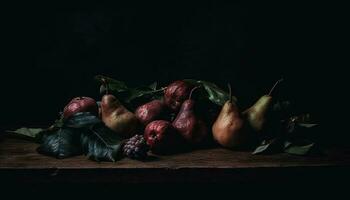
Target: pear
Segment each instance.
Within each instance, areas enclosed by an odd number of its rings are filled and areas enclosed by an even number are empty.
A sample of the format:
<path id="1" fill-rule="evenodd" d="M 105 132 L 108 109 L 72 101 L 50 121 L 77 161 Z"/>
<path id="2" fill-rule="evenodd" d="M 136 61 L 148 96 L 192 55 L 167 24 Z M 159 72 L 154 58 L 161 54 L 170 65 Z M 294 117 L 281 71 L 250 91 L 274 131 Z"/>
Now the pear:
<path id="1" fill-rule="evenodd" d="M 129 138 L 136 134 L 139 124 L 139 122 L 135 115 L 124 107 L 115 96 L 107 94 L 102 97 L 101 104 L 101 116 L 102 120 L 105 124 L 108 127 L 115 132 L 126 138 Z"/>
<path id="2" fill-rule="evenodd" d="M 283 79 L 279 79 L 274 85 L 270 91 L 267 95 L 263 95 L 255 104 L 243 112 L 243 115 L 246 117 L 247 121 L 252 129 L 257 132 L 261 131 L 264 127 L 264 125 L 267 119 L 266 115 L 270 109 L 272 103 L 272 99 L 273 99 L 271 95 L 275 88 Z"/>
<path id="3" fill-rule="evenodd" d="M 195 146 L 199 146 L 204 144 L 208 138 L 209 134 L 208 129 L 205 123 L 201 117 L 196 110 L 196 105 L 197 105 L 195 101 L 191 99 L 193 91 L 197 89 L 199 87 L 195 87 L 191 91 L 188 99 L 183 102 L 175 120 L 172 123 L 173 127 L 181 134 L 188 143 Z"/>
<path id="4" fill-rule="evenodd" d="M 244 125 L 244 121 L 241 116 L 240 112 L 236 104 L 232 102 L 231 88 L 229 84 L 230 100 L 226 101 L 222 108 L 220 113 L 217 118 L 212 127 L 212 131 L 214 140 L 222 146 L 228 148 L 236 148 L 244 145 L 246 138 L 246 134 L 243 130 Z"/>

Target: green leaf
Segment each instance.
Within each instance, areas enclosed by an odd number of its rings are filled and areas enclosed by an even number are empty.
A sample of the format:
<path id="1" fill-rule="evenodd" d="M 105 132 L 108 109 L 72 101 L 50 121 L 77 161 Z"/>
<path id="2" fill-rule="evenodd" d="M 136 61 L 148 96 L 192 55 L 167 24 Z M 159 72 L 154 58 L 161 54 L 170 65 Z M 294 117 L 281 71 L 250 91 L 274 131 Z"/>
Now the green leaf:
<path id="1" fill-rule="evenodd" d="M 207 94 L 207 98 L 212 102 L 216 104 L 221 106 L 225 104 L 225 102 L 229 100 L 230 98 L 228 92 L 227 92 L 220 88 L 215 84 L 207 81 L 190 79 L 184 79 L 184 81 L 185 81 L 196 86 L 200 86 L 204 88 Z M 234 96 L 232 96 L 232 100 L 235 102 L 237 102 L 237 98 Z"/>
<path id="2" fill-rule="evenodd" d="M 157 82 L 154 82 L 148 86 L 151 90 L 156 90 L 157 86 Z"/>
<path id="3" fill-rule="evenodd" d="M 109 92 L 115 95 L 121 102 L 133 107 L 135 105 L 130 105 L 133 101 L 137 99 L 142 98 L 146 99 L 146 101 L 159 97 L 159 93 L 163 91 L 164 89 L 162 88 L 157 90 L 157 82 L 155 82 L 149 85 L 132 88 L 127 87 L 127 86 L 124 82 L 113 79 L 105 76 L 99 75 L 95 76 L 96 81 L 97 80 L 102 84 L 100 89 L 100 93 L 103 94 L 105 93 L 106 89 L 104 85 L 107 81 Z"/>
<path id="4" fill-rule="evenodd" d="M 286 143 L 289 145 L 284 145 L 287 147 L 284 150 L 284 152 L 295 155 L 306 155 L 310 153 L 314 147 L 316 145 L 313 143 L 305 145 L 295 145 L 290 143 Z"/>
<path id="5" fill-rule="evenodd" d="M 152 99 L 152 97 L 156 97 L 157 96 L 156 94 L 163 91 L 163 89 L 155 90 L 146 90 L 134 89 L 130 89 L 129 94 L 124 100 L 127 103 L 129 103 L 136 99 L 145 97 L 149 96 L 149 99 Z"/>
<path id="6" fill-rule="evenodd" d="M 307 123 L 299 123 L 298 125 L 302 127 L 308 128 L 312 128 L 318 126 L 318 124 L 313 124 L 309 123 L 311 124 Z"/>
<path id="7" fill-rule="evenodd" d="M 278 153 L 282 152 L 283 148 L 283 143 L 281 138 L 275 138 L 273 139 L 268 141 L 266 140 L 263 141 L 260 146 L 257 147 L 252 154 L 256 155 L 263 154 L 267 154 Z"/>
<path id="8" fill-rule="evenodd" d="M 58 158 L 65 158 L 81 154 L 80 137 L 80 130 L 76 129 L 66 128 L 61 128 L 59 129 L 45 132 L 41 140 L 41 144 L 38 148 L 37 151 L 42 154 L 52 156 Z"/>
<path id="9" fill-rule="evenodd" d="M 189 84 L 196 86 L 201 86 L 202 85 L 199 80 L 191 79 L 184 79 L 183 81 L 187 82 Z"/>
<path id="10" fill-rule="evenodd" d="M 120 152 L 122 145 L 123 140 L 120 136 L 102 124 L 98 124 L 93 126 L 90 130 L 82 133 L 80 139 L 84 154 L 88 156 L 90 160 L 101 161 L 109 161 L 114 162 L 121 158 L 121 154 Z"/>
<path id="11" fill-rule="evenodd" d="M 252 154 L 258 155 L 256 154 L 261 154 L 267 151 L 271 144 L 272 143 L 265 143 L 261 145 L 256 148 Z"/>
<path id="12" fill-rule="evenodd" d="M 210 82 L 204 81 L 198 81 L 202 84 L 206 91 L 207 91 L 209 100 L 210 100 L 214 103 L 218 104 L 219 105 L 224 105 L 226 101 L 227 101 L 230 99 L 229 94 L 220 88 L 215 84 Z M 235 103 L 237 100 L 233 95 L 232 99 Z"/>
<path id="13" fill-rule="evenodd" d="M 108 85 L 108 89 L 112 92 L 118 92 L 127 91 L 128 89 L 127 85 L 124 82 L 113 79 L 102 75 L 98 75 L 94 78 L 102 84 L 106 83 L 103 81 L 105 80 Z"/>
<path id="14" fill-rule="evenodd" d="M 16 130 L 11 130 L 7 131 L 7 132 L 16 134 L 21 135 L 32 138 L 36 139 L 35 138 L 39 137 L 39 136 L 42 132 L 46 130 L 47 129 L 39 128 L 31 128 L 23 127 L 21 128 L 20 128 Z"/>

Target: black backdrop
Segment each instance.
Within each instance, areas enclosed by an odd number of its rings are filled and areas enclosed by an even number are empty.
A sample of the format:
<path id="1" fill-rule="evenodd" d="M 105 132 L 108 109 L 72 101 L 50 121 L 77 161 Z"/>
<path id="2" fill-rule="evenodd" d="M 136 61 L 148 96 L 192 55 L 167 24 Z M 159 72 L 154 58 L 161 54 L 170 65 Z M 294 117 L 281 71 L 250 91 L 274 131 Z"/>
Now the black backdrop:
<path id="1" fill-rule="evenodd" d="M 215 3 L 161 3 L 126 3 L 83 5 L 55 5 L 33 4 L 23 5 L 10 11 L 7 17 L 10 33 L 7 39 L 9 56 L 5 75 L 2 79 L 3 83 L 4 104 L 2 128 L 10 128 L 25 125 L 45 125 L 54 120 L 61 109 L 72 97 L 84 95 L 98 98 L 98 87 L 92 77 L 97 74 L 103 74 L 125 81 L 131 85 L 151 83 L 156 80 L 163 85 L 173 80 L 185 78 L 203 79 L 213 81 L 224 87 L 229 81 L 244 108 L 249 105 L 266 92 L 277 79 L 284 77 L 285 81 L 279 90 L 281 97 L 292 100 L 300 110 L 313 113 L 321 121 L 324 117 L 324 106 L 319 100 L 323 98 L 325 87 L 324 78 L 320 75 L 325 73 L 324 66 L 329 64 L 329 54 L 323 53 L 329 43 L 328 38 L 331 31 L 328 27 L 327 14 L 314 3 L 267 3 L 261 4 L 256 2 L 219 4 Z"/>

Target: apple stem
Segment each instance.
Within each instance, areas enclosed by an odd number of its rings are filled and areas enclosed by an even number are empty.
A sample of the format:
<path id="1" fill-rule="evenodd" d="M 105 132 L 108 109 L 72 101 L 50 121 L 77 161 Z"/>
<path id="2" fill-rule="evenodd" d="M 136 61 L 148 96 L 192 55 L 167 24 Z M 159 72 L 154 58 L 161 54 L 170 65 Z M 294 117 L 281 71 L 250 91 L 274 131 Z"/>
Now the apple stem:
<path id="1" fill-rule="evenodd" d="M 232 91 L 230 83 L 228 83 L 229 97 L 229 101 L 232 102 Z"/>
<path id="2" fill-rule="evenodd" d="M 276 82 L 271 89 L 268 94 L 268 96 L 271 96 L 272 93 L 278 84 L 283 81 L 283 78 L 282 78 L 277 81 Z"/>
<path id="3" fill-rule="evenodd" d="M 192 97 L 193 92 L 197 89 L 201 87 L 199 86 L 195 86 L 197 87 L 194 87 L 191 91 L 188 99 L 190 100 Z"/>

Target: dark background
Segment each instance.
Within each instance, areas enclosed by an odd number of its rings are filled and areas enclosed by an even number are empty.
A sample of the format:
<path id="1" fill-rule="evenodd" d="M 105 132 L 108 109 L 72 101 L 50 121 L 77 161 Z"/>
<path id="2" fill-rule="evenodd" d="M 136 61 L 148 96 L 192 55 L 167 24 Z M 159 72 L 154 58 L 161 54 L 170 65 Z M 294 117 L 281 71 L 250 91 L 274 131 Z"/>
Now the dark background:
<path id="1" fill-rule="evenodd" d="M 284 76 L 285 81 L 279 89 L 279 96 L 292 101 L 299 111 L 311 112 L 322 124 L 327 125 L 335 121 L 334 116 L 327 113 L 334 108 L 326 105 L 337 89 L 332 89 L 329 83 L 335 70 L 334 44 L 338 42 L 341 31 L 338 26 L 341 22 L 333 17 L 341 12 L 334 11 L 331 6 L 313 2 L 280 3 L 276 2 L 263 3 L 248 1 L 244 3 L 235 2 L 222 4 L 210 2 L 194 3 L 148 3 L 78 4 L 70 5 L 34 3 L 12 6 L 5 18 L 8 32 L 5 43 L 8 44 L 6 59 L 2 79 L 4 108 L 2 112 L 2 128 L 7 129 L 21 126 L 38 125 L 47 125 L 58 117 L 58 113 L 71 98 L 82 95 L 99 98 L 98 86 L 92 77 L 97 74 L 103 74 L 126 82 L 131 85 L 147 84 L 157 80 L 162 86 L 176 79 L 191 78 L 213 81 L 224 88 L 228 81 L 232 84 L 234 93 L 244 108 L 252 104 L 262 95 L 266 93 L 276 80 Z"/>

